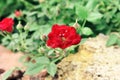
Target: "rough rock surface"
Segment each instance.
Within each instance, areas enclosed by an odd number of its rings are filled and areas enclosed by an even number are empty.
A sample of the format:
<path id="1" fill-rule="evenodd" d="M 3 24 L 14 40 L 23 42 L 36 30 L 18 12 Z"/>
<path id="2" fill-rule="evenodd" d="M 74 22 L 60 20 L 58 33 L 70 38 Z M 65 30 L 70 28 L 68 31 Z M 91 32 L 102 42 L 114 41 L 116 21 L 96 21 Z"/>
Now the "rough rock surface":
<path id="1" fill-rule="evenodd" d="M 95 38 L 89 38 L 84 44 L 80 46 L 80 49 L 78 53 L 73 55 L 70 55 L 62 60 L 58 65 L 58 79 L 56 80 L 120 80 L 120 47 L 116 46 L 106 47 L 105 45 L 108 38 L 108 37 L 103 35 L 102 33 Z"/>

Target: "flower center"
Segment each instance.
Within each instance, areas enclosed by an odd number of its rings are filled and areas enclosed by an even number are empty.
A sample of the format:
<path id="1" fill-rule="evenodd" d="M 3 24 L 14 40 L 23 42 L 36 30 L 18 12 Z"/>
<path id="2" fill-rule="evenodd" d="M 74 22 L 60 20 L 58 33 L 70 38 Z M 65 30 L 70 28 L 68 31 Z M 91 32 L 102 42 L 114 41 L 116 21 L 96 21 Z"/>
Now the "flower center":
<path id="1" fill-rule="evenodd" d="M 59 37 L 61 38 L 62 42 L 65 42 L 66 40 L 65 36 L 64 38 L 65 34 L 63 33 L 62 35 L 60 32 Z"/>
<path id="2" fill-rule="evenodd" d="M 65 42 L 66 40 L 66 38 L 65 37 L 61 37 L 62 41 Z"/>

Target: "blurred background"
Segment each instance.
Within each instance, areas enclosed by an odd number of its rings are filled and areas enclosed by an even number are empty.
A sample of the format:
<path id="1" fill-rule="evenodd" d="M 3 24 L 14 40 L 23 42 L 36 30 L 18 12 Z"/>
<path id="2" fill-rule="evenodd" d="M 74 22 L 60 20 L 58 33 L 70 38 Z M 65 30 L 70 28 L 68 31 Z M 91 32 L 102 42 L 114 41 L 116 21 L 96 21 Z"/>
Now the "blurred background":
<path id="1" fill-rule="evenodd" d="M 47 33 L 47 29 L 52 26 L 52 25 L 56 23 L 60 24 L 64 24 L 71 25 L 75 23 L 76 19 L 78 19 L 78 23 L 81 24 L 82 22 L 82 21 L 78 13 L 82 11 L 76 11 L 80 9 L 75 7 L 83 6 L 87 10 L 88 14 L 86 26 L 90 27 L 93 31 L 95 35 L 101 32 L 106 34 L 112 31 L 120 31 L 120 0 L 0 0 L 0 19 L 4 18 L 5 17 L 13 17 L 16 22 L 17 25 L 18 20 L 22 20 L 23 24 L 28 22 L 31 23 L 32 23 L 31 26 L 32 28 L 34 25 L 34 29 L 31 30 L 35 30 L 39 27 L 44 27 L 46 33 Z M 22 18 L 16 18 L 14 14 L 16 10 L 21 10 L 22 16 Z"/>
<path id="2" fill-rule="evenodd" d="M 82 37 L 96 36 L 100 33 L 109 34 L 112 32 L 116 32 L 120 33 L 120 0 L 0 0 L 0 20 L 1 20 L 6 17 L 11 17 L 13 18 L 15 22 L 14 29 L 14 34 L 16 31 L 16 26 L 20 20 L 21 22 L 21 23 L 24 27 L 28 22 L 29 26 L 30 34 L 29 32 L 30 37 L 39 38 L 41 34 L 42 35 L 47 35 L 51 28 L 53 24 L 65 24 L 71 26 L 76 25 L 80 27 L 84 26 L 88 28 L 81 29 L 83 30 L 79 33 L 83 36 Z M 1 35 L 0 38 L 1 39 L 2 39 Z M 4 43 L 4 40 L 3 41 Z"/>

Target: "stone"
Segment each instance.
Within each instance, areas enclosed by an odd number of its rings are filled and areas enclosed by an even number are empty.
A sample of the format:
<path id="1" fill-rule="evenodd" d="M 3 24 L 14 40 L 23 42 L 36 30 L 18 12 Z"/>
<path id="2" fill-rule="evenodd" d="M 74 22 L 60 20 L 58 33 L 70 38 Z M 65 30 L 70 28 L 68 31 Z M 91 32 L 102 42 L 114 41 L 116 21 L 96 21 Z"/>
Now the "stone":
<path id="1" fill-rule="evenodd" d="M 58 73 L 57 71 L 58 78 L 55 80 L 120 80 L 120 47 L 116 46 L 107 47 L 105 46 L 108 39 L 108 36 L 106 36 L 102 34 L 101 34 L 94 38 L 89 38 L 84 44 L 80 45 L 79 52 L 75 54 L 72 54 L 65 58 L 57 65 L 58 67 Z"/>

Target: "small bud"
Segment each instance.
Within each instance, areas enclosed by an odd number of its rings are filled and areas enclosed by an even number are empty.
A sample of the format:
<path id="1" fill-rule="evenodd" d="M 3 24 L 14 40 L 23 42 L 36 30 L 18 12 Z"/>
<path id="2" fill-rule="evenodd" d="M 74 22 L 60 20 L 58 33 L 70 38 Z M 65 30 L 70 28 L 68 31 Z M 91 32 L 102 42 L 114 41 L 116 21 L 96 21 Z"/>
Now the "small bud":
<path id="1" fill-rule="evenodd" d="M 30 27 L 28 23 L 24 26 L 24 30 L 27 30 L 25 31 L 29 30 Z"/>
<path id="2" fill-rule="evenodd" d="M 38 52 L 43 53 L 45 52 L 45 49 L 42 47 L 41 46 L 38 50 Z"/>
<path id="3" fill-rule="evenodd" d="M 18 30 L 23 28 L 23 27 L 20 21 L 19 20 L 19 24 L 18 22 L 16 29 L 17 27 Z"/>
<path id="4" fill-rule="evenodd" d="M 73 26 L 75 29 L 79 28 L 80 26 L 78 23 L 77 18 L 76 21 Z"/>
<path id="5" fill-rule="evenodd" d="M 16 10 L 14 13 L 16 17 L 21 17 L 22 15 L 22 11 L 20 10 Z"/>
<path id="6" fill-rule="evenodd" d="M 42 40 L 46 42 L 47 38 L 47 36 L 46 35 L 42 35 L 41 37 L 41 41 Z"/>
<path id="7" fill-rule="evenodd" d="M 42 3 L 46 0 L 39 0 L 40 3 Z"/>

